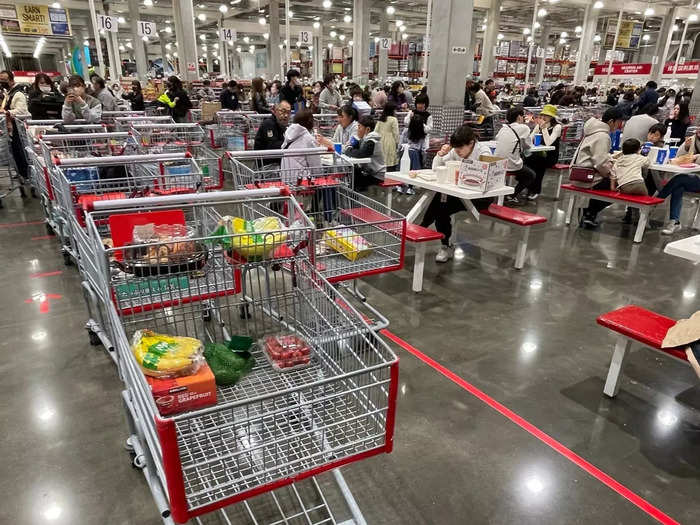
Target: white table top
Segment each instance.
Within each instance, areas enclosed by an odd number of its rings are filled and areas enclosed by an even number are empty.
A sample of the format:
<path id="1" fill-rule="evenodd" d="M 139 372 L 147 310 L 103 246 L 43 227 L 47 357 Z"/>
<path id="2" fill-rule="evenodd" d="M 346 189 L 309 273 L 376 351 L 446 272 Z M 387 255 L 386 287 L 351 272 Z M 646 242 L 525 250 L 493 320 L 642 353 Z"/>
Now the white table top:
<path id="1" fill-rule="evenodd" d="M 354 165 L 360 165 L 369 164 L 372 160 L 369 158 L 357 158 L 349 157 L 343 154 L 339 156 L 345 161 Z M 321 159 L 322 165 L 328 166 L 333 165 L 333 160 L 335 158 L 331 155 L 322 155 Z"/>
<path id="2" fill-rule="evenodd" d="M 671 173 L 677 174 L 681 174 L 700 173 L 700 165 L 696 164 L 692 167 L 682 167 L 667 163 L 665 164 L 651 164 L 649 167 L 650 170 L 654 170 Z"/>
<path id="3" fill-rule="evenodd" d="M 688 238 L 672 242 L 667 244 L 664 249 L 664 252 L 668 254 L 686 259 L 695 262 L 700 262 L 700 235 L 696 235 Z"/>
<path id="4" fill-rule="evenodd" d="M 512 194 L 515 188 L 508 186 L 500 187 L 484 193 L 477 191 L 471 190 L 451 184 L 443 184 L 436 181 L 427 181 L 419 177 L 411 178 L 408 174 L 397 172 L 390 172 L 386 174 L 386 178 L 408 184 L 413 185 L 414 187 L 449 195 L 462 199 L 473 200 L 473 199 L 493 197 Z M 420 170 L 426 172 L 431 170 Z"/>
<path id="5" fill-rule="evenodd" d="M 542 146 L 531 146 L 529 150 L 530 153 L 544 152 L 548 151 L 552 151 L 556 148 L 553 146 L 540 145 Z M 479 143 L 485 145 L 490 148 L 496 148 L 497 142 L 493 140 L 488 141 L 483 141 Z"/>

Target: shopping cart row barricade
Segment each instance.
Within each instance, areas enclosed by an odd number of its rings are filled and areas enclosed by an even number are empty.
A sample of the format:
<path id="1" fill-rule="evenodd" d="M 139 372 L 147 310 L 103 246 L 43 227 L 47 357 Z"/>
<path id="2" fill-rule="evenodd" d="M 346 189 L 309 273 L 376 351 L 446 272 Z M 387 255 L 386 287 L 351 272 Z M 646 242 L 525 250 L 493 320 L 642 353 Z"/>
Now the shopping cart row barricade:
<path id="1" fill-rule="evenodd" d="M 96 254 L 88 279 L 99 297 L 110 299 L 104 309 L 125 387 L 124 398 L 131 430 L 130 444 L 166 523 L 183 523 L 191 518 L 363 458 L 392 450 L 399 360 L 352 307 L 340 307 L 338 292 L 317 270 L 302 248 L 313 242 L 314 224 L 293 197 L 282 196 L 284 189 L 270 188 L 232 192 L 199 193 L 195 195 L 98 201 L 87 215 L 88 239 Z M 313 350 L 310 367 L 279 373 L 267 363 L 260 344 L 251 350 L 257 362 L 251 372 L 234 386 L 217 388 L 217 405 L 168 417 L 161 416 L 142 371 L 132 354 L 130 342 L 135 332 L 142 329 L 211 341 L 226 341 L 235 335 L 248 336 L 258 341 L 267 336 L 293 334 L 304 339 Z M 123 244 L 117 238 L 135 224 L 158 219 L 183 223 L 192 233 L 188 240 Z M 228 214 L 247 221 L 274 218 L 280 228 L 266 231 L 253 247 L 247 233 L 221 233 L 219 226 Z M 105 224 L 109 225 L 113 243 L 106 242 Z M 161 253 L 178 254 L 163 259 Z"/>

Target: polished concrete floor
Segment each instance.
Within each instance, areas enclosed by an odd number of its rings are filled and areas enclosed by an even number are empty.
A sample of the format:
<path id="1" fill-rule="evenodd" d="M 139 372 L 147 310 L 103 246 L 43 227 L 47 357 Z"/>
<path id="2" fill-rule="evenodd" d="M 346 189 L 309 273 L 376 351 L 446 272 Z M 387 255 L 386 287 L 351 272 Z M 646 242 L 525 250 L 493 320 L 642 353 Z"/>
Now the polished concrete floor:
<path id="1" fill-rule="evenodd" d="M 666 238 L 650 230 L 641 246 L 631 243 L 633 230 L 620 224 L 621 208 L 606 209 L 599 232 L 564 227 L 562 204 L 546 197 L 527 209 L 546 215 L 550 222 L 533 230 L 527 262 L 522 272 L 511 269 L 515 237 L 507 226 L 466 223 L 466 214 L 457 215 L 458 257 L 444 265 L 427 262 L 424 293 L 412 294 L 409 269 L 363 280 L 370 301 L 390 318 L 392 332 L 525 419 L 677 521 L 688 524 L 700 523 L 700 391 L 689 367 L 634 344 L 620 393 L 613 401 L 602 396 L 614 336 L 594 323 L 598 314 L 631 302 L 674 317 L 685 317 L 700 308 L 700 267 L 662 253 Z M 46 236 L 38 202 L 11 196 L 0 211 L 0 343 L 2 350 L 0 393 L 1 437 L 0 524 L 122 524 L 155 525 L 161 522 L 141 473 L 132 467 L 123 445 L 127 427 L 119 394 L 122 387 L 111 360 L 100 347 L 91 347 L 83 327 L 86 316 L 76 268 L 64 267 L 56 240 Z M 654 523 L 650 515 L 420 360 L 394 345 L 401 362 L 395 452 L 342 468 L 347 481 L 369 524 L 485 524 Z M 350 516 L 327 473 L 319 477 L 340 522 Z M 45 314 L 32 299 L 39 293 L 51 294 Z M 209 516 L 205 523 L 227 523 L 222 516 Z M 410 197 L 398 197 L 398 206 L 406 210 Z M 249 523 L 234 517 L 230 523 Z"/>

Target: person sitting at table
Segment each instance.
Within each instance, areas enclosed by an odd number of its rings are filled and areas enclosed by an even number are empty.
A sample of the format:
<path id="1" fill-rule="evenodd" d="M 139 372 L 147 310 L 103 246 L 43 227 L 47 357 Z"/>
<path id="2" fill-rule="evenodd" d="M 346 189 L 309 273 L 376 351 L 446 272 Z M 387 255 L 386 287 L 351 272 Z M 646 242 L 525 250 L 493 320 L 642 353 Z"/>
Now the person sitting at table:
<path id="1" fill-rule="evenodd" d="M 352 137 L 350 145 L 345 153 L 348 157 L 357 158 L 370 158 L 370 163 L 361 165 L 355 167 L 355 182 L 354 186 L 357 191 L 364 191 L 371 185 L 376 184 L 384 180 L 386 170 L 382 148 L 380 135 L 374 131 L 375 127 L 375 121 L 370 115 L 366 115 L 360 118 L 357 128 L 357 137 Z"/>
<path id="2" fill-rule="evenodd" d="M 451 216 L 466 209 L 462 200 L 456 197 L 442 194 L 435 194 L 426 211 L 420 226 L 427 227 L 434 222 L 437 231 L 443 234 L 442 245 L 435 258 L 437 263 L 445 263 L 454 256 L 454 246 L 450 243 L 452 231 Z M 432 165 L 433 170 L 440 166 L 445 166 L 448 161 L 478 160 L 480 155 L 491 155 L 490 149 L 485 145 L 479 143 L 473 129 L 467 125 L 463 125 L 455 130 L 450 137 L 450 143 L 442 146 L 434 158 Z M 471 199 L 471 202 L 477 210 L 486 209 L 495 200 L 492 198 Z"/>
<path id="3" fill-rule="evenodd" d="M 658 124 L 658 120 L 653 117 L 658 113 L 658 106 L 654 103 L 650 103 L 641 109 L 641 113 L 636 114 L 626 121 L 623 128 L 621 140 L 633 138 L 637 139 L 641 143 L 645 141 L 648 132 L 652 125 Z"/>
<path id="4" fill-rule="evenodd" d="M 669 216 L 669 222 L 665 228 L 660 232 L 665 235 L 671 235 L 683 228 L 680 222 L 680 215 L 682 210 L 683 196 L 684 192 L 700 192 L 700 175 L 692 173 L 690 174 L 678 174 L 672 177 L 664 186 L 657 196 L 664 199 L 670 195 L 671 197 Z M 677 155 L 693 155 L 692 162 L 698 163 L 700 160 L 700 128 L 697 128 L 694 135 L 686 138 L 685 142 L 679 149 Z"/>
<path id="5" fill-rule="evenodd" d="M 574 182 L 575 185 L 585 185 L 593 189 L 610 190 L 610 176 L 612 165 L 610 157 L 611 143 L 612 143 L 610 134 L 621 128 L 625 118 L 623 112 L 616 106 L 605 111 L 600 119 L 592 117 L 585 122 L 583 130 L 584 134 L 571 165 L 582 168 L 590 168 L 594 170 L 592 187 L 587 183 Z M 612 203 L 596 199 L 590 199 L 588 207 L 584 209 L 580 227 L 594 228 L 599 226 L 597 219 L 597 214 Z"/>
<path id="6" fill-rule="evenodd" d="M 281 147 L 282 150 L 287 150 L 317 148 L 318 144 L 313 136 L 314 122 L 314 117 L 311 109 L 305 109 L 296 113 L 292 123 L 284 133 L 284 140 Z M 297 180 L 305 178 L 313 174 L 314 168 L 317 174 L 321 165 L 321 157 L 317 154 L 290 156 L 281 157 L 281 180 L 287 184 L 296 184 Z"/>
<path id="7" fill-rule="evenodd" d="M 536 124 L 531 134 L 532 140 L 537 135 L 542 134 L 542 141 L 544 145 L 554 147 L 552 151 L 535 153 L 525 159 L 525 164 L 534 171 L 535 177 L 533 181 L 528 187 L 528 199 L 533 200 L 537 199 L 542 189 L 542 183 L 546 170 L 557 164 L 562 131 L 562 126 L 557 122 L 556 118 L 558 114 L 556 106 L 548 104 L 543 107 L 536 121 Z"/>
<path id="8" fill-rule="evenodd" d="M 410 170 L 418 170 L 423 169 L 424 160 L 428 147 L 428 137 L 425 128 L 425 122 L 424 118 L 420 113 L 416 112 L 412 117 L 408 125 L 401 134 L 400 143 L 401 155 L 403 155 L 403 149 L 408 148 L 410 163 Z M 413 195 L 415 192 L 412 185 L 403 185 L 396 188 L 398 192 Z"/>
<path id="9" fill-rule="evenodd" d="M 649 195 L 647 189 L 642 172 L 643 168 L 648 168 L 650 164 L 651 158 L 640 155 L 641 145 L 640 141 L 635 138 L 628 138 L 623 142 L 621 151 L 614 154 L 612 158 L 611 183 L 611 190 L 615 192 L 616 188 L 620 193 L 635 195 Z M 634 209 L 638 213 L 639 209 Z"/>
<path id="10" fill-rule="evenodd" d="M 522 106 L 517 106 L 509 109 L 506 114 L 506 124 L 500 129 L 495 138 L 496 143 L 495 156 L 507 159 L 507 174 L 515 176 L 517 183 L 513 195 L 505 197 L 506 203 L 516 206 L 523 202 L 517 198 L 527 187 L 531 186 L 536 177 L 534 171 L 524 163 L 523 157 L 529 154 L 532 144 L 529 127 L 525 123 L 524 110 Z"/>
<path id="11" fill-rule="evenodd" d="M 337 111 L 339 123 L 331 140 L 321 136 L 316 137 L 319 144 L 326 146 L 332 149 L 335 143 L 340 143 L 344 151 L 349 145 L 352 136 L 357 136 L 358 121 L 358 114 L 356 109 L 350 105 L 345 105 Z"/>
<path id="12" fill-rule="evenodd" d="M 260 125 L 256 134 L 254 142 L 254 150 L 265 150 L 280 149 L 284 140 L 285 131 L 288 125 L 291 113 L 291 105 L 286 101 L 282 101 L 273 107 L 272 115 L 264 119 Z"/>

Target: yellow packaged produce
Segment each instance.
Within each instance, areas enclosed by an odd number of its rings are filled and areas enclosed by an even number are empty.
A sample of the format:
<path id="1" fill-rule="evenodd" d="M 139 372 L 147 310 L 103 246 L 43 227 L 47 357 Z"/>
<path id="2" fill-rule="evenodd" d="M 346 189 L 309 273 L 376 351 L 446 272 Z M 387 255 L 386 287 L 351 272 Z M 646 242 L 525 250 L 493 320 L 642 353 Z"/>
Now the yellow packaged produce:
<path id="1" fill-rule="evenodd" d="M 134 335 L 132 341 L 132 352 L 145 375 L 156 377 L 175 377 L 195 374 L 203 361 L 203 346 L 200 340 L 193 338 L 159 334 L 149 330 L 139 330 Z"/>
<path id="2" fill-rule="evenodd" d="M 341 254 L 351 261 L 355 261 L 360 258 L 368 256 L 372 250 L 371 245 L 361 236 L 351 229 L 346 227 L 342 227 L 326 231 L 324 237 L 325 244 L 335 251 Z"/>
<path id="3" fill-rule="evenodd" d="M 286 242 L 287 238 L 284 225 L 278 217 L 262 217 L 252 221 L 247 220 L 237 217 L 226 216 L 221 219 L 218 228 L 212 235 L 228 235 L 232 234 L 235 236 L 219 241 L 224 245 L 229 247 L 238 254 L 249 260 L 269 257 L 276 247 Z"/>

